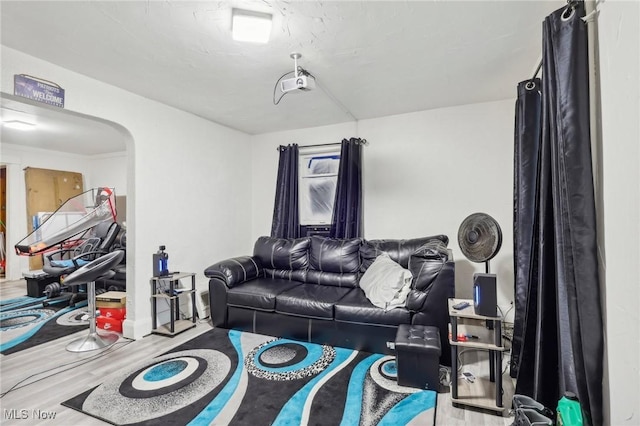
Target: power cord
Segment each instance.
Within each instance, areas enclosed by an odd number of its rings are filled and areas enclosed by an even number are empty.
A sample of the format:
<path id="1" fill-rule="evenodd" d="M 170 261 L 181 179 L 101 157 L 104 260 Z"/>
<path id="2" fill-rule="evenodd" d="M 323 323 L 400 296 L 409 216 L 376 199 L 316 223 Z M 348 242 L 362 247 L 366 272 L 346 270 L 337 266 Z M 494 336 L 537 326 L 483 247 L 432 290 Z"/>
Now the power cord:
<path id="1" fill-rule="evenodd" d="M 514 329 L 514 325 L 511 323 L 502 322 L 502 337 L 507 340 L 511 343 L 513 340 Z"/>
<path id="2" fill-rule="evenodd" d="M 39 382 L 48 378 L 64 372 L 76 367 L 76 364 L 89 362 L 100 358 L 108 354 L 120 349 L 133 342 L 131 339 L 123 338 L 127 340 L 127 341 L 115 343 L 104 350 L 89 357 L 70 362 L 41 372 L 35 373 L 19 381 L 6 391 L 0 394 L 0 399 L 11 392 L 28 386 Z M 34 377 L 54 371 L 62 367 L 65 367 L 70 365 L 70 367 L 38 379 L 20 386 L 21 384 Z M 115 345 L 121 345 L 116 349 Z"/>
<path id="3" fill-rule="evenodd" d="M 514 303 L 512 301 L 510 307 L 507 311 L 503 313 L 502 309 L 498 306 L 497 307 L 500 312 L 501 315 L 503 319 L 506 319 L 506 317 L 514 307 Z"/>
<path id="4" fill-rule="evenodd" d="M 504 363 L 504 367 L 502 370 L 502 375 L 504 375 L 508 367 L 510 366 L 511 362 L 511 352 L 510 350 L 508 354 L 509 358 L 508 361 Z M 504 362 L 504 360 L 502 361 Z"/>
<path id="5" fill-rule="evenodd" d="M 469 348 L 467 349 L 466 349 L 459 351 L 457 355 L 458 361 L 458 367 L 457 371 L 459 372 L 462 369 L 463 365 L 461 355 L 467 352 L 471 352 L 471 351 L 475 352 L 483 350 L 484 349 L 476 348 Z"/>
<path id="6" fill-rule="evenodd" d="M 450 386 L 451 382 L 451 368 L 446 366 L 440 365 L 439 370 L 439 381 L 440 385 L 447 387 Z"/>
<path id="7" fill-rule="evenodd" d="M 186 314 L 183 310 L 180 305 L 181 305 L 179 300 L 178 300 L 174 303 L 177 303 L 178 307 L 179 318 L 175 318 L 176 320 L 189 319 L 191 318 L 191 316 Z M 171 302 L 169 300 L 165 300 L 165 302 L 170 312 L 172 308 L 171 306 Z M 174 308 L 172 309 L 175 309 L 175 305 Z"/>
<path id="8" fill-rule="evenodd" d="M 509 366 L 512 362 L 512 347 L 514 330 L 514 326 L 512 323 L 508 323 L 502 322 L 502 337 L 509 343 L 504 345 L 506 350 L 505 349 L 504 355 L 507 355 L 509 357 L 507 362 L 502 372 L 503 375 Z"/>

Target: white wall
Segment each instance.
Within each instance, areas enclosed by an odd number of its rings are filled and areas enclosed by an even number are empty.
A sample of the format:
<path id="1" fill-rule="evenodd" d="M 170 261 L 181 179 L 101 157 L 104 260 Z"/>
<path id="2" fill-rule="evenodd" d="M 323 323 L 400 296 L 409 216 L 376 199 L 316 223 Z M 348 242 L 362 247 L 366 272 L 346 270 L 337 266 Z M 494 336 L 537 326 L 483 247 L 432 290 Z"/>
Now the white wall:
<path id="1" fill-rule="evenodd" d="M 356 136 L 365 138 L 371 143 L 363 150 L 364 212 L 364 232 L 366 238 L 411 238 L 443 233 L 449 236 L 456 261 L 456 293 L 462 297 L 471 297 L 472 276 L 474 272 L 484 272 L 484 264 L 473 264 L 464 258 L 457 243 L 457 230 L 464 218 L 473 212 L 485 212 L 494 217 L 502 226 L 503 242 L 501 251 L 491 262 L 491 270 L 499 276 L 499 304 L 503 310 L 508 310 L 513 299 L 513 246 L 512 239 L 513 183 L 513 144 L 514 100 L 504 101 L 433 110 L 360 121 L 357 126 L 353 123 L 253 136 L 253 238 L 269 234 L 273 209 L 278 157 L 276 146 L 297 141 L 300 145 L 339 142 L 342 138 Z M 511 310 L 508 319 L 514 318 Z"/>
<path id="2" fill-rule="evenodd" d="M 93 156 L 87 158 L 89 169 L 87 177 L 88 187 L 92 188 L 97 187 L 113 187 L 117 196 L 127 196 L 127 156 L 126 152 L 113 153 Z"/>
<path id="3" fill-rule="evenodd" d="M 603 265 L 606 346 L 605 361 L 605 415 L 610 425 L 640 425 L 640 310 L 640 192 L 640 67 L 640 3 L 627 1 L 608 1 L 601 4 L 597 25 L 599 37 L 602 131 L 601 147 L 602 187 L 599 191 L 603 207 L 603 237 L 604 247 L 599 247 Z"/>
<path id="4" fill-rule="evenodd" d="M 512 231 L 513 191 L 513 141 L 514 101 L 509 100 L 433 110 L 360 121 L 360 133 L 372 143 L 365 148 L 364 165 L 365 232 L 366 238 L 406 238 L 443 233 L 448 235 L 456 263 L 456 295 L 471 298 L 472 276 L 474 272 L 484 272 L 484 264 L 470 263 L 460 251 L 457 241 L 458 227 L 467 216 L 476 212 L 489 213 L 502 227 L 503 241 L 501 251 L 491 262 L 491 271 L 498 275 L 498 302 L 503 311 L 507 310 L 513 297 L 513 254 Z"/>
<path id="5" fill-rule="evenodd" d="M 249 136 L 244 134 L 65 69 L 6 47 L 2 46 L 1 91 L 13 94 L 13 74 L 25 73 L 56 82 L 66 90 L 65 108 L 123 125 L 122 133 L 127 145 L 127 208 L 128 242 L 127 259 L 127 301 L 128 317 L 123 329 L 127 337 L 140 338 L 151 330 L 150 288 L 149 279 L 152 273 L 151 255 L 161 243 L 168 247 L 170 269 L 197 273 L 199 287 L 205 287 L 204 268 L 215 261 L 228 256 L 250 251 L 252 244 L 250 237 L 251 210 L 248 206 L 251 184 L 247 161 L 250 156 Z"/>

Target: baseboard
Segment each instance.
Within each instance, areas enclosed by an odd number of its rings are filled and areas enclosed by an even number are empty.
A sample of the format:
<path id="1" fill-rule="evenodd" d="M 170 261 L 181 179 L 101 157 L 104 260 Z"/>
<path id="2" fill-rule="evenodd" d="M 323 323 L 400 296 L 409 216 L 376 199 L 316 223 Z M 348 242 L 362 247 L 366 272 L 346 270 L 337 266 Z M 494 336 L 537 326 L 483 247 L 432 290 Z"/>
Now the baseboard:
<path id="1" fill-rule="evenodd" d="M 150 334 L 152 329 L 152 323 L 151 318 L 145 318 L 147 319 L 135 321 L 131 319 L 125 319 L 123 323 L 123 336 L 127 338 L 136 340 L 146 336 Z"/>

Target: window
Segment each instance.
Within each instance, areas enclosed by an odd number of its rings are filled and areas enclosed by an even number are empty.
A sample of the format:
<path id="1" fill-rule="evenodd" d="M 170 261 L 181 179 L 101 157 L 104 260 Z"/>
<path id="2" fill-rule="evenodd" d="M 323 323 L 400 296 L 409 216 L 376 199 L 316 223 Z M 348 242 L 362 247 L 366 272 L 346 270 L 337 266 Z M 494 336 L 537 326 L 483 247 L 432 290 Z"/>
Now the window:
<path id="1" fill-rule="evenodd" d="M 333 209 L 340 158 L 340 145 L 335 145 L 321 147 L 301 148 L 299 155 L 299 213 L 301 225 L 329 225 L 332 219 Z"/>

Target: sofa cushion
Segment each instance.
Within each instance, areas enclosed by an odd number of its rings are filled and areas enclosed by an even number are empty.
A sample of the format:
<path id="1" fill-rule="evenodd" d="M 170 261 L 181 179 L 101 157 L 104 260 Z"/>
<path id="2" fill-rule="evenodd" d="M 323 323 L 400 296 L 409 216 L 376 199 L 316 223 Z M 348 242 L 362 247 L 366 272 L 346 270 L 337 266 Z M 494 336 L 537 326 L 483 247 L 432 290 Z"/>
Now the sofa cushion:
<path id="1" fill-rule="evenodd" d="M 362 259 L 361 272 L 365 272 L 368 268 L 375 260 L 379 254 L 383 252 L 388 254 L 392 259 L 404 268 L 408 268 L 409 257 L 420 247 L 433 240 L 438 240 L 447 245 L 449 241 L 447 235 L 437 235 L 433 236 L 406 240 L 368 240 L 363 242 L 360 250 L 360 254 Z"/>
<path id="2" fill-rule="evenodd" d="M 312 284 L 302 284 L 287 290 L 276 296 L 276 312 L 289 315 L 303 316 L 311 318 L 332 320 L 334 316 L 334 304 L 348 293 L 352 289 L 329 286 L 323 286 Z"/>
<path id="3" fill-rule="evenodd" d="M 434 240 L 427 243 L 418 249 L 410 256 L 409 265 L 409 269 L 413 275 L 413 288 L 421 291 L 425 291 L 437 277 L 448 259 L 448 251 L 446 246 L 442 241 Z"/>
<path id="4" fill-rule="evenodd" d="M 281 293 L 294 287 L 302 284 L 298 282 L 282 279 L 262 278 L 258 278 L 240 284 L 227 290 L 227 305 L 232 306 L 269 311 L 274 311 L 276 303 L 276 296 Z"/>
<path id="5" fill-rule="evenodd" d="M 264 277 L 268 278 L 277 279 L 293 280 L 301 282 L 306 282 L 307 273 L 308 269 L 290 270 L 274 269 L 264 268 Z"/>
<path id="6" fill-rule="evenodd" d="M 360 287 L 373 305 L 387 310 L 395 308 L 399 306 L 404 306 L 407 295 L 409 292 L 412 280 L 412 273 L 395 262 L 385 253 L 381 253 L 363 275 L 359 283 Z"/>
<path id="7" fill-rule="evenodd" d="M 397 308 L 386 311 L 373 305 L 367 298 L 362 290 L 357 288 L 352 290 L 335 304 L 335 320 L 339 322 L 346 322 L 368 324 L 389 325 L 410 324 L 410 314 L 408 310 L 404 308 Z"/>
<path id="8" fill-rule="evenodd" d="M 359 252 L 362 240 L 358 238 L 350 239 L 337 239 L 313 236 L 310 244 L 310 268 L 317 271 L 339 273 L 357 273 L 360 268 L 360 254 Z"/>
<path id="9" fill-rule="evenodd" d="M 254 246 L 254 256 L 258 258 L 264 268 L 286 270 L 293 270 L 306 269 L 309 264 L 308 252 L 310 241 L 308 237 L 296 239 L 288 239 L 262 236 L 258 239 Z"/>
<path id="10" fill-rule="evenodd" d="M 358 286 L 360 275 L 359 273 L 336 273 L 313 270 L 308 270 L 306 275 L 305 282 L 314 284 L 353 288 Z"/>

